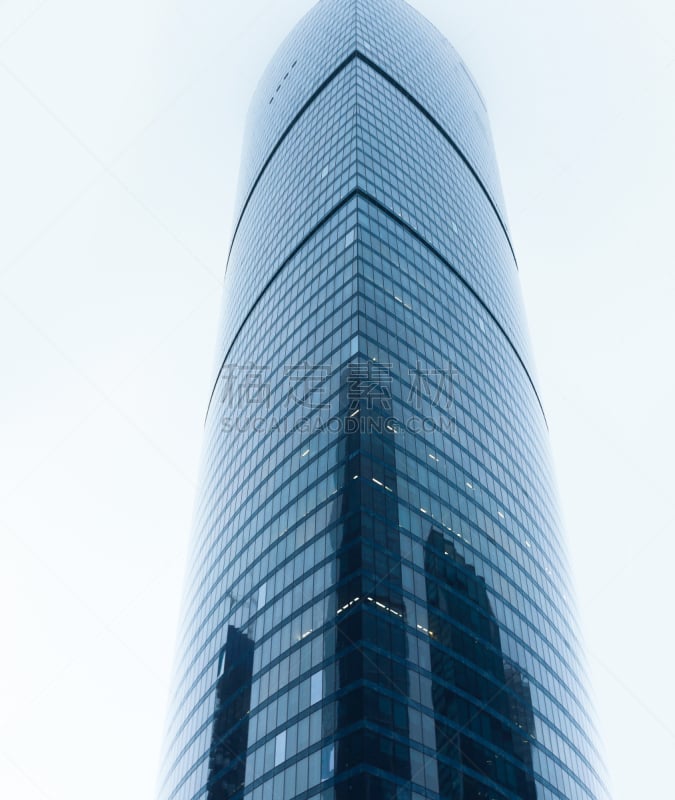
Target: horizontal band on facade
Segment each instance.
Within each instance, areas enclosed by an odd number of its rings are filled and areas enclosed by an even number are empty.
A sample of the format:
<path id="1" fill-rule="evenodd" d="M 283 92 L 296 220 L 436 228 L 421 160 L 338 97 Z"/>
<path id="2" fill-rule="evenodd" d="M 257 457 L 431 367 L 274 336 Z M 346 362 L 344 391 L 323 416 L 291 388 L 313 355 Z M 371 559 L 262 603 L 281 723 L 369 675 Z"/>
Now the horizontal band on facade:
<path id="1" fill-rule="evenodd" d="M 244 327 L 267 291 L 276 279 L 301 250 L 331 218 L 355 198 L 361 198 L 375 207 L 397 224 L 403 228 L 449 269 L 479 303 L 503 335 L 522 367 L 535 395 L 547 429 L 548 425 L 545 412 L 535 384 L 523 359 L 501 323 L 496 318 L 492 311 L 476 291 L 452 264 L 431 244 L 412 227 L 400 219 L 378 200 L 357 187 L 344 198 L 308 232 L 270 277 L 239 326 L 224 356 L 213 386 L 206 412 L 206 420 L 208 418 L 214 395 L 231 351 Z"/>
<path id="2" fill-rule="evenodd" d="M 228 265 L 237 235 L 245 213 L 256 189 L 273 158 L 289 134 L 310 107 L 324 91 L 345 69 L 354 60 L 360 60 L 388 82 L 393 88 L 405 97 L 433 125 L 455 152 L 470 172 L 491 206 L 504 233 L 517 270 L 518 265 L 515 253 L 507 227 L 497 206 L 476 170 L 455 141 L 435 117 L 407 90 L 371 59 L 357 49 L 345 59 L 311 95 L 284 130 L 260 169 L 249 190 L 236 223 L 228 254 Z"/>

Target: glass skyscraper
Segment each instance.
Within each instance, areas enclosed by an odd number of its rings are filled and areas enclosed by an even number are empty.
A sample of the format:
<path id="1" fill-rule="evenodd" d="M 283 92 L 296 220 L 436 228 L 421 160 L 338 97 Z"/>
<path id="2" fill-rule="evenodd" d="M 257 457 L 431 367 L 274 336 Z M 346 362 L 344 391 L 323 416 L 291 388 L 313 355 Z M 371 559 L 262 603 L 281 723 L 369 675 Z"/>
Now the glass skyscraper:
<path id="1" fill-rule="evenodd" d="M 225 275 L 224 310 L 206 428 L 204 458 L 160 794 L 161 800 L 553 800 L 606 799 L 594 744 L 548 452 L 546 420 L 538 397 L 513 253 L 483 99 L 457 53 L 437 31 L 402 0 L 321 0 L 286 39 L 262 79 L 252 104 L 243 162 L 235 231 Z"/>

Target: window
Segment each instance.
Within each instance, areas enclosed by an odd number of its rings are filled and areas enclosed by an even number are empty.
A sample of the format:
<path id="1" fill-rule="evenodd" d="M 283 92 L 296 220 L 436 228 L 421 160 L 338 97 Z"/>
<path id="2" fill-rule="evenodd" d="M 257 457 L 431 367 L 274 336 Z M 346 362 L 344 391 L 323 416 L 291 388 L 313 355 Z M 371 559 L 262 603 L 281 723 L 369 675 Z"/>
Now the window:
<path id="1" fill-rule="evenodd" d="M 311 675 L 310 692 L 310 706 L 320 701 L 323 696 L 323 669 Z"/>
<path id="2" fill-rule="evenodd" d="M 286 730 L 277 735 L 275 742 L 275 748 L 274 767 L 278 766 L 284 762 L 286 757 Z"/>

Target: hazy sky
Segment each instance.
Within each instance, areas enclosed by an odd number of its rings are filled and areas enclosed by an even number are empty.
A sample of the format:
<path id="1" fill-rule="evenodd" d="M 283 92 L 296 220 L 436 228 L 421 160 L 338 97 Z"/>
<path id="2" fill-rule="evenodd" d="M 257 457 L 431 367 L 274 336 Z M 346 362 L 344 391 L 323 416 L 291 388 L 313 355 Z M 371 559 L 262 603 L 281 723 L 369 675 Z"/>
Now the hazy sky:
<path id="1" fill-rule="evenodd" d="M 312 4 L 311 0 L 224 2 L 217 0 L 0 0 L 0 594 L 3 636 L 0 663 L 0 796 L 14 800 L 146 800 L 154 795 L 212 358 L 246 107 L 258 78 L 282 37 Z M 675 10 L 668 0 L 570 0 L 565 3 L 518 0 L 421 0 L 413 3 L 455 44 L 480 85 L 489 109 L 552 439 L 597 708 L 616 800 L 672 797 L 675 739 L 673 543 L 674 362 Z"/>

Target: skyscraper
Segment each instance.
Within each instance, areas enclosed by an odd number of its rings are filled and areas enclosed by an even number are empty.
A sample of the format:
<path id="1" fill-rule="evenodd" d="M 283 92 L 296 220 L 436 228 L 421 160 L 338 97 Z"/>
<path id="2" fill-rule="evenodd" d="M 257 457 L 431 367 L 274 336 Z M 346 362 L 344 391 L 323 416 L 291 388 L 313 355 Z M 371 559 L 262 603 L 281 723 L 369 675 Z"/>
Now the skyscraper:
<path id="1" fill-rule="evenodd" d="M 225 276 L 224 313 L 206 427 L 206 444 L 161 789 L 161 800 L 306 800 L 532 800 L 605 798 L 578 646 L 548 452 L 546 422 L 536 389 L 513 253 L 483 100 L 459 56 L 437 31 L 402 0 L 321 0 L 283 43 L 261 81 L 251 107 L 234 235 Z"/>

